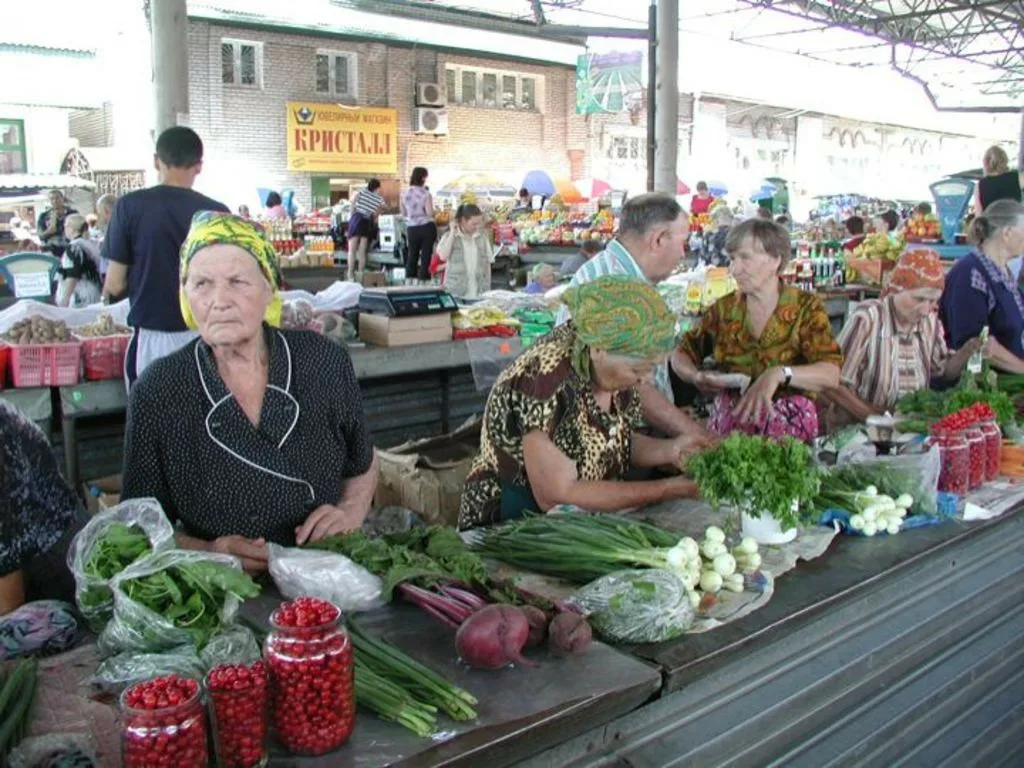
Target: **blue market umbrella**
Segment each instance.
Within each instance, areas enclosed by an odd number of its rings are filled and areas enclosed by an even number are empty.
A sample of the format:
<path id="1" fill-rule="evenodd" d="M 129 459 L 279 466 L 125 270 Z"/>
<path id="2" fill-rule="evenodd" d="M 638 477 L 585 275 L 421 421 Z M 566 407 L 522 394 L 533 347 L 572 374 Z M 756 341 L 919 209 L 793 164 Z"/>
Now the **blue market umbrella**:
<path id="1" fill-rule="evenodd" d="M 752 193 L 750 198 L 751 202 L 756 202 L 760 200 L 773 197 L 779 189 L 775 185 L 768 182 L 762 182 L 760 187 L 756 188 Z"/>
<path id="2" fill-rule="evenodd" d="M 539 170 L 532 170 L 525 175 L 521 186 L 526 189 L 532 195 L 541 195 L 547 197 L 553 196 L 556 192 L 556 187 L 554 179 L 547 172 Z"/>
<path id="3" fill-rule="evenodd" d="M 709 193 L 714 197 L 722 197 L 728 194 L 728 190 L 727 185 L 719 181 L 708 181 L 707 184 Z"/>

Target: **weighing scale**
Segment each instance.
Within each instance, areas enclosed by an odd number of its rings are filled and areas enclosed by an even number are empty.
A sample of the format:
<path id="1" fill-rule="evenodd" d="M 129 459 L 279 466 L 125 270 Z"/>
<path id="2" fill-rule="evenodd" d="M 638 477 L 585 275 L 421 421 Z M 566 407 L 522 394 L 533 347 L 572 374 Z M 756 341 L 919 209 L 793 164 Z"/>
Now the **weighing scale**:
<path id="1" fill-rule="evenodd" d="M 974 196 L 975 182 L 967 179 L 957 178 L 949 178 L 933 183 L 930 187 L 936 206 L 936 214 L 939 221 L 943 244 L 923 246 L 935 250 L 942 258 L 956 259 L 971 251 L 970 246 L 957 244 L 956 236 L 960 233 L 961 223 L 965 218 Z"/>
<path id="2" fill-rule="evenodd" d="M 455 300 L 449 293 L 441 288 L 421 287 L 364 288 L 360 296 L 358 307 L 360 312 L 395 317 L 405 317 L 456 312 L 457 306 Z"/>

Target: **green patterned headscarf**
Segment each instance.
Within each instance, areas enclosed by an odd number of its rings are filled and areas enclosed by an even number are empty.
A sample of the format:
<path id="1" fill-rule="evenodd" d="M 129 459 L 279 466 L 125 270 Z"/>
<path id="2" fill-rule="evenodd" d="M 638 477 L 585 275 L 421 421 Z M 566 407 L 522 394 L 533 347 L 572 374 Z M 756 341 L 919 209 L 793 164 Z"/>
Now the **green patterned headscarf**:
<path id="1" fill-rule="evenodd" d="M 561 299 L 569 308 L 579 341 L 588 348 L 600 350 L 609 354 L 642 359 L 650 359 L 669 353 L 677 341 L 676 318 L 653 286 L 635 278 L 620 276 L 606 276 L 568 289 Z"/>

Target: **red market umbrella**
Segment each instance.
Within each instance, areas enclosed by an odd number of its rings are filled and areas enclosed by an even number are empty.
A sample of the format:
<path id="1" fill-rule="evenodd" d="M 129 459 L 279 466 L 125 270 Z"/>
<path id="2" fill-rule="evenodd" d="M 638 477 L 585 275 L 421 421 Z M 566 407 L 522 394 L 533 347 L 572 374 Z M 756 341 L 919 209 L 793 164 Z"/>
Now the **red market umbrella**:
<path id="1" fill-rule="evenodd" d="M 685 195 L 690 194 L 691 190 L 683 181 L 677 179 L 676 195 Z"/>
<path id="2" fill-rule="evenodd" d="M 581 179 L 573 183 L 579 191 L 585 198 L 596 199 L 608 194 L 612 191 L 612 187 L 608 182 L 601 179 L 593 178 Z"/>

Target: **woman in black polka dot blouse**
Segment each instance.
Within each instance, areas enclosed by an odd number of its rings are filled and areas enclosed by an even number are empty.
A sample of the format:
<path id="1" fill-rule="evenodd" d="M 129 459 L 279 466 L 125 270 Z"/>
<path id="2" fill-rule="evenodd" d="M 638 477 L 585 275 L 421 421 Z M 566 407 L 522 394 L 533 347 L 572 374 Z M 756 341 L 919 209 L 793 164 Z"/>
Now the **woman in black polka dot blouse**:
<path id="1" fill-rule="evenodd" d="M 279 330 L 273 327 L 281 313 L 276 288 L 277 266 L 273 250 L 259 226 L 229 214 L 197 213 L 181 255 L 181 304 L 186 321 L 198 330 L 201 338 L 149 367 L 132 389 L 128 410 L 123 487 L 123 498 L 156 497 L 171 520 L 179 523 L 178 546 L 235 554 L 250 572 L 267 568 L 267 542 L 295 545 L 359 527 L 370 508 L 377 481 L 377 460 L 365 427 L 361 397 L 351 361 L 343 348 L 312 332 Z"/>

